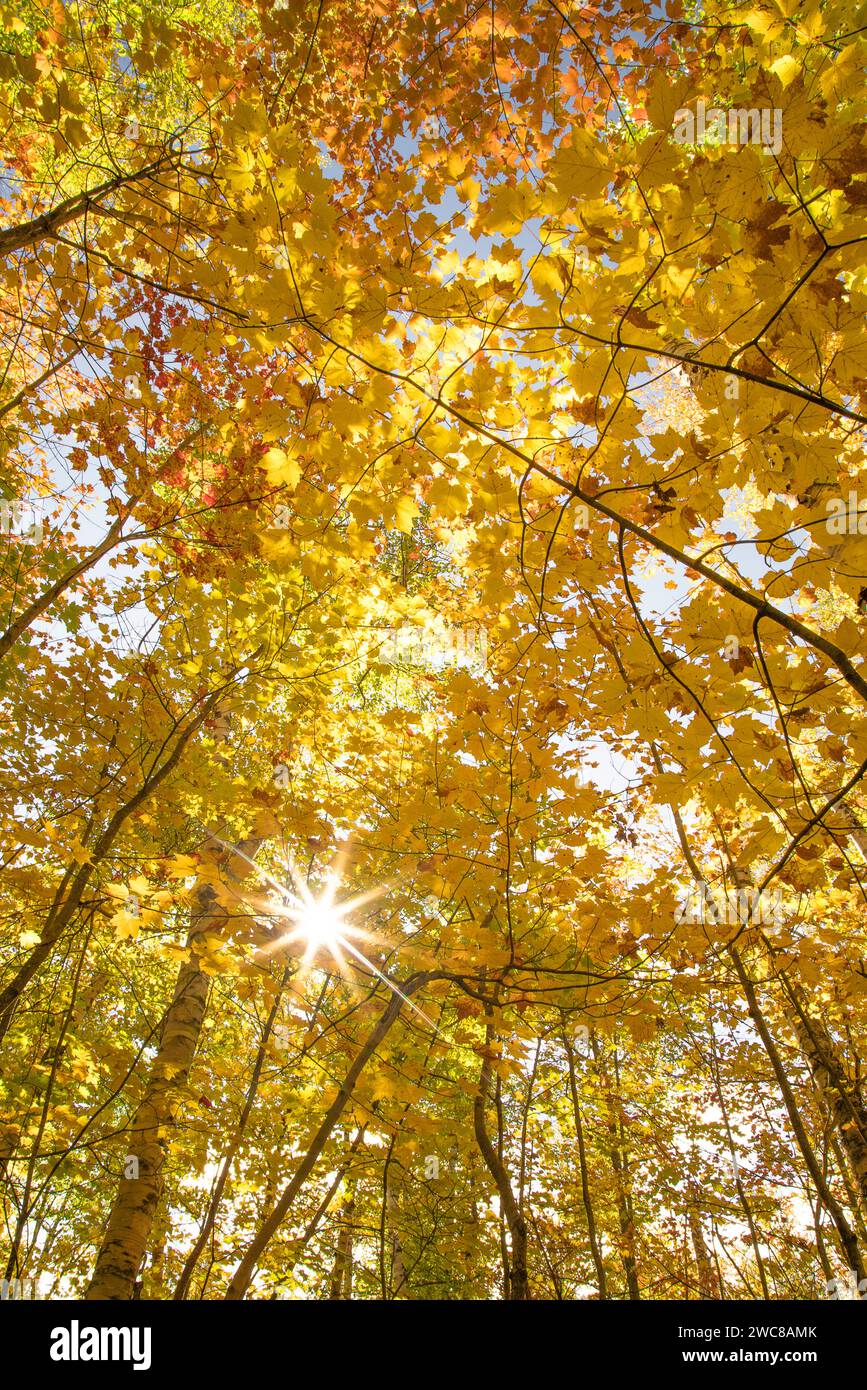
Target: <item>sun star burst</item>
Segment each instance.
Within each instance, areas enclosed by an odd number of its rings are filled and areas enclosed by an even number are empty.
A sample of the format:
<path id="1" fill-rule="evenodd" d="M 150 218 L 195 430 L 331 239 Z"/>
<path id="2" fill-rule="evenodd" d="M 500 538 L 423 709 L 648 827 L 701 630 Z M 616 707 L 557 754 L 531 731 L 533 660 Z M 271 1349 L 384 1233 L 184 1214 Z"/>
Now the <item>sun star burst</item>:
<path id="1" fill-rule="evenodd" d="M 285 919 L 292 924 L 291 929 L 280 934 L 267 950 L 274 951 L 299 940 L 305 942 L 301 969 L 311 967 L 318 954 L 325 952 L 332 957 L 343 977 L 348 978 L 348 964 L 343 954 L 344 950 L 380 980 L 438 1035 L 440 1031 L 435 1023 L 372 961 L 360 951 L 350 938 L 375 944 L 381 938 L 346 920 L 351 913 L 382 896 L 390 885 L 385 884 L 346 900 L 334 901 L 341 882 L 340 858 L 327 876 L 323 892 L 316 898 L 297 872 L 291 859 L 287 857 L 286 866 L 293 889 L 289 891 L 237 846 L 213 835 L 213 839 L 241 857 L 257 871 L 280 896 L 280 900 L 266 904 L 269 915 Z"/>

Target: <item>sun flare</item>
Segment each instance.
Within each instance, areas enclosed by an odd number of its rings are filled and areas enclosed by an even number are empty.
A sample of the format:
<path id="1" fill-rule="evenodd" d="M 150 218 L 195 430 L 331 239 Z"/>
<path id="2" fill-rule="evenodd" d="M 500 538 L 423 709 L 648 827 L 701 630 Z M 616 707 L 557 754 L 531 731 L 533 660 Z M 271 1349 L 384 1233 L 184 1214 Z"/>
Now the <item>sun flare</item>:
<path id="1" fill-rule="evenodd" d="M 297 918 L 297 931 L 314 948 L 324 947 L 331 948 L 338 943 L 339 933 L 342 922 L 339 912 L 335 910 L 332 904 L 315 900 L 303 908 Z"/>
<path id="2" fill-rule="evenodd" d="M 342 972 L 345 968 L 344 949 L 357 956 L 357 950 L 351 945 L 349 938 L 367 942 L 375 942 L 375 936 L 348 920 L 349 915 L 381 895 L 381 888 L 340 901 L 335 900 L 341 882 L 339 872 L 330 873 L 321 892 L 317 896 L 293 874 L 298 889 L 287 896 L 278 914 L 289 921 L 289 928 L 281 937 L 281 943 L 301 942 L 304 947 L 303 962 L 307 966 L 324 953 L 331 957 Z"/>
<path id="3" fill-rule="evenodd" d="M 387 891 L 390 885 L 384 884 L 348 899 L 335 902 L 335 896 L 341 885 L 341 856 L 327 876 L 324 891 L 316 898 L 297 873 L 290 856 L 285 866 L 295 887 L 290 892 L 240 848 L 214 835 L 213 839 L 245 860 L 283 899 L 268 903 L 269 915 L 287 920 L 291 925 L 265 951 L 273 951 L 295 942 L 304 942 L 302 968 L 309 968 L 320 954 L 327 954 L 345 979 L 348 975 L 348 963 L 343 952 L 348 953 L 363 970 L 377 977 L 420 1018 L 437 1035 L 438 1027 L 380 967 L 362 953 L 350 938 L 377 945 L 383 938 L 347 921 L 349 914 L 378 899 Z"/>

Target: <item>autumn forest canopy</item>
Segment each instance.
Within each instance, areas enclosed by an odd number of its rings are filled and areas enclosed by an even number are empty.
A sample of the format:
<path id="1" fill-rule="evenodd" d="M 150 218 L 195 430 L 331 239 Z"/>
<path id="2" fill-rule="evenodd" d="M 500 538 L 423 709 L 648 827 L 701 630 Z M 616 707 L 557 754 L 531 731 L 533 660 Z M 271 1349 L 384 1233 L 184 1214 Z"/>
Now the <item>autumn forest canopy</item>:
<path id="1" fill-rule="evenodd" d="M 49 1299 L 792 1300 L 867 1294 L 867 108 L 865 0 L 176 0 L 13 0 L 3 5 L 0 81 L 0 1140 L 2 1277 Z"/>

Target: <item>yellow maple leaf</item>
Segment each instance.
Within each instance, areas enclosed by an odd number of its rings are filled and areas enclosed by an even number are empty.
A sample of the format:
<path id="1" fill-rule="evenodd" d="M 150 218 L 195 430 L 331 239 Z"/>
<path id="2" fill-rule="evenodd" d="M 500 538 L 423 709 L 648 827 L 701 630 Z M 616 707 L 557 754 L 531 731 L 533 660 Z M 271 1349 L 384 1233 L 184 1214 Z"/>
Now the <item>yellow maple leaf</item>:
<path id="1" fill-rule="evenodd" d="M 395 503 L 396 528 L 404 534 L 411 535 L 414 518 L 418 514 L 419 508 L 415 501 L 407 496 L 403 496 Z"/>
<path id="2" fill-rule="evenodd" d="M 801 69 L 796 59 L 791 55 L 784 55 L 770 64 L 770 70 L 776 74 L 784 88 L 789 86 Z"/>
<path id="3" fill-rule="evenodd" d="M 261 462 L 266 471 L 269 480 L 273 485 L 286 487 L 292 490 L 296 487 L 301 475 L 301 469 L 297 460 L 289 455 L 284 449 L 275 446 L 269 449 L 263 456 Z"/>

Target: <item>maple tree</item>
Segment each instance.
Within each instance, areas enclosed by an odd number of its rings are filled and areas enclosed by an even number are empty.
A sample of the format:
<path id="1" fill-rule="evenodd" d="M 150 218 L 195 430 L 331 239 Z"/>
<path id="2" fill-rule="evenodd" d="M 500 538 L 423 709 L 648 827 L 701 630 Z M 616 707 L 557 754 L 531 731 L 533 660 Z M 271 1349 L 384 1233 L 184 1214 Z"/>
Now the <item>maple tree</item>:
<path id="1" fill-rule="evenodd" d="M 4 10 L 0 316 L 2 472 L 0 1137 L 6 1278 L 36 1279 L 45 1295 L 102 1298 L 807 1299 L 867 1278 L 867 948 L 863 911 L 867 865 L 867 501 L 858 497 L 865 450 L 867 175 L 863 25 L 840 0 L 564 5 L 554 0 L 186 3 L 24 2 Z"/>

